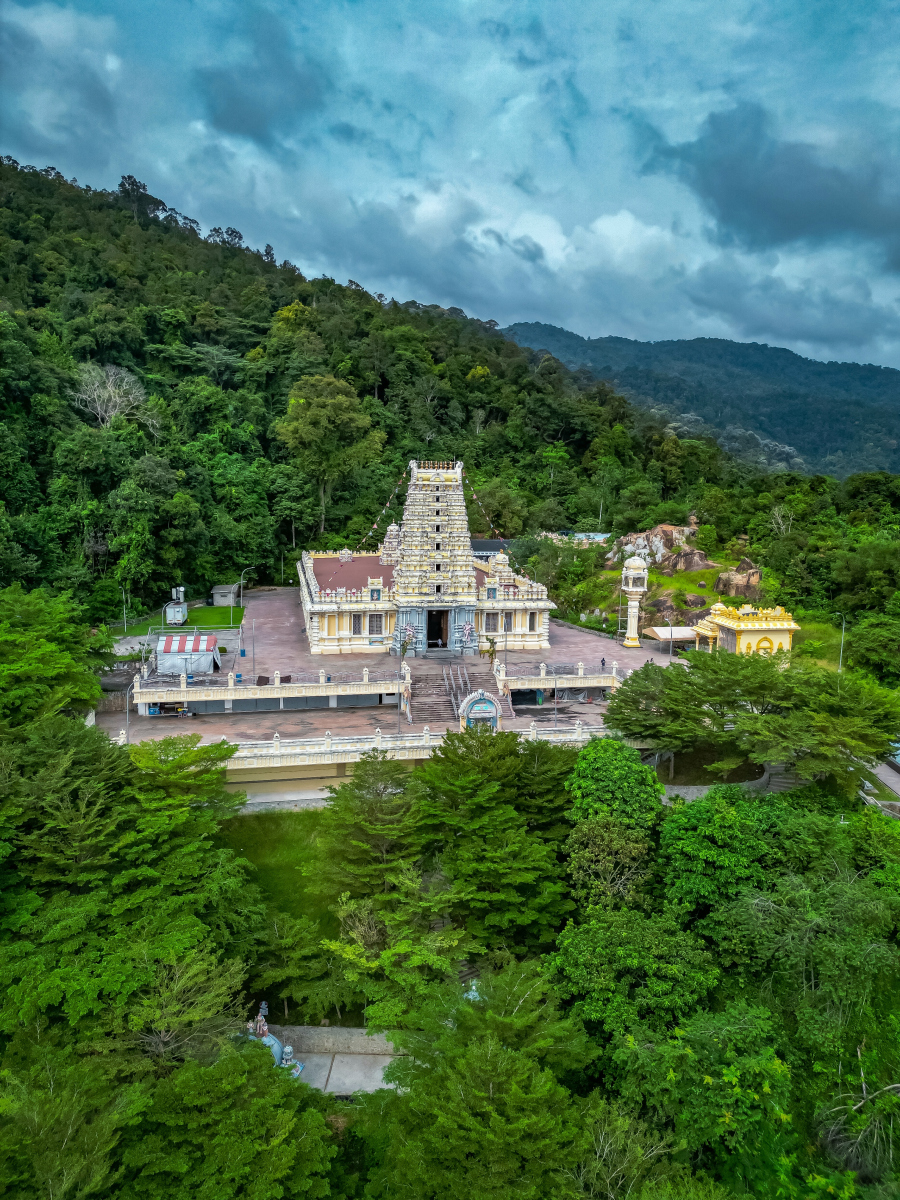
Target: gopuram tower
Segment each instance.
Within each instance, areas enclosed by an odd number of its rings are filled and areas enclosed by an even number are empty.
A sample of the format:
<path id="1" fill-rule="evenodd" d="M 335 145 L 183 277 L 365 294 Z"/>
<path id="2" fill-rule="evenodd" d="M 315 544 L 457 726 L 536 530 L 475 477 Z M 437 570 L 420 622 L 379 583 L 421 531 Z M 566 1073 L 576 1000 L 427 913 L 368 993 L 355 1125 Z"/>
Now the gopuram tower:
<path id="1" fill-rule="evenodd" d="M 411 462 L 410 481 L 403 515 L 397 564 L 393 575 L 396 616 L 391 654 L 399 655 L 405 643 L 407 656 L 421 655 L 432 649 L 448 648 L 455 655 L 474 655 L 477 651 L 475 614 L 478 592 L 462 483 L 463 462 Z"/>

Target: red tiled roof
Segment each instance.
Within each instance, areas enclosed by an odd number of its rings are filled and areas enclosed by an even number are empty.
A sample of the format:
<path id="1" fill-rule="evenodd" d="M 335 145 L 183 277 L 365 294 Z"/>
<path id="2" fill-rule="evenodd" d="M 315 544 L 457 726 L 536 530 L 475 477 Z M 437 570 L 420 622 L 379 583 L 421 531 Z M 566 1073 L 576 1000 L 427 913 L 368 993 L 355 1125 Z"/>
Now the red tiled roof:
<path id="1" fill-rule="evenodd" d="M 336 557 L 320 558 L 313 556 L 311 560 L 313 571 L 320 590 L 335 590 L 341 587 L 351 590 L 367 589 L 369 577 L 382 579 L 385 590 L 392 585 L 394 565 L 382 564 L 378 555 L 355 555 L 351 561 L 342 563 Z"/>

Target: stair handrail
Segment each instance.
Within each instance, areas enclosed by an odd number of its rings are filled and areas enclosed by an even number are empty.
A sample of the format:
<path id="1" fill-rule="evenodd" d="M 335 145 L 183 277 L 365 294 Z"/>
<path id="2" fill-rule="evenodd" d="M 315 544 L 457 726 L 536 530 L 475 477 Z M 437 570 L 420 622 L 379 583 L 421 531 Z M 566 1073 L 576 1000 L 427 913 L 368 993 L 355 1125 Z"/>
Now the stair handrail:
<path id="1" fill-rule="evenodd" d="M 450 700 L 453 712 L 454 718 L 458 718 L 458 708 L 451 682 L 448 678 L 446 667 L 442 667 L 442 675 L 446 692 Z M 451 668 L 451 678 L 452 676 L 452 666 Z"/>

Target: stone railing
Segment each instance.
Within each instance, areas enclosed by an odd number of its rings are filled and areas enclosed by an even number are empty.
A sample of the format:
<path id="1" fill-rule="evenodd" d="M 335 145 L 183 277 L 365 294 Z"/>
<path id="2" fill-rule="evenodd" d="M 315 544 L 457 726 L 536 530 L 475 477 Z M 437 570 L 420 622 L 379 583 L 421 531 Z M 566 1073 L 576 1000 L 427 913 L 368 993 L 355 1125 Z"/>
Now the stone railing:
<path id="1" fill-rule="evenodd" d="M 351 605 L 359 605 L 368 610 L 381 611 L 378 605 L 393 604 L 395 597 L 395 590 L 393 586 L 375 589 L 381 592 L 380 598 L 376 600 L 371 599 L 371 589 L 367 587 L 358 589 L 336 588 L 317 588 L 314 593 L 314 599 L 316 603 L 326 604 Z"/>
<path id="2" fill-rule="evenodd" d="M 482 587 L 477 588 L 477 598 L 482 601 L 499 604 L 506 600 L 542 602 L 545 606 L 548 602 L 548 593 L 545 586 L 534 583 L 522 585 L 514 585 L 487 581 Z M 489 598 L 487 594 L 489 588 L 497 594 Z"/>
<path id="3" fill-rule="evenodd" d="M 281 672 L 275 672 L 271 683 L 262 685 L 237 680 L 235 671 L 225 676 L 195 676 L 189 679 L 188 675 L 142 678 L 139 673 L 134 680 L 134 704 L 183 703 L 213 700 L 228 702 L 251 699 L 282 699 L 290 697 L 309 697 L 396 693 L 399 685 L 401 692 L 407 689 L 411 679 L 410 667 L 404 662 L 400 673 L 366 668 L 357 673 L 335 672 L 324 669 L 299 676 L 292 673 L 289 682 L 282 682 Z"/>
<path id="4" fill-rule="evenodd" d="M 421 732 L 411 734 L 383 733 L 379 728 L 371 733 L 334 737 L 329 730 L 323 737 L 302 739 L 282 739 L 276 734 L 271 741 L 242 742 L 228 764 L 228 772 L 246 770 L 356 762 L 362 754 L 374 750 L 384 751 L 390 759 L 405 760 L 425 759 L 443 742 L 444 731 L 432 734 L 427 725 Z M 593 736 L 609 736 L 603 727 L 584 725 L 579 721 L 562 728 L 539 727 L 534 721 L 526 731 L 516 731 L 521 738 L 558 744 L 583 745 Z"/>
<path id="5" fill-rule="evenodd" d="M 560 689 L 606 688 L 615 689 L 625 680 L 627 672 L 614 661 L 607 665 L 563 664 L 523 664 L 507 665 L 498 660 L 493 667 L 499 691 L 508 694 L 512 690 L 534 690 L 554 687 Z"/>

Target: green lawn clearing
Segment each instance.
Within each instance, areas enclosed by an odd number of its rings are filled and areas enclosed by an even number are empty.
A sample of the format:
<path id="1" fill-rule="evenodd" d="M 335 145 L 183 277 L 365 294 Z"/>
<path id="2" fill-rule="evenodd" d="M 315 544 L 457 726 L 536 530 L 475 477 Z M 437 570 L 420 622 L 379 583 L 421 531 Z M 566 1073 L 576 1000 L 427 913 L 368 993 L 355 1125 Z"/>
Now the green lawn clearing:
<path id="1" fill-rule="evenodd" d="M 188 631 L 196 627 L 201 630 L 236 628 L 241 625 L 245 611 L 245 607 L 235 606 L 231 608 L 220 606 L 200 606 L 189 609 L 187 621 L 183 626 L 166 626 L 162 617 L 157 613 L 153 617 L 133 621 L 129 620 L 127 624 L 127 633 L 122 623 L 109 627 L 116 638 L 146 635 L 151 629 L 158 630 L 163 627 L 167 632 L 179 630 Z"/>
<path id="2" fill-rule="evenodd" d="M 265 812 L 237 816 L 220 826 L 220 837 L 225 844 L 248 859 L 257 869 L 255 878 L 270 903 L 280 910 L 295 916 L 307 915 L 313 918 L 324 918 L 328 932 L 337 934 L 337 920 L 327 909 L 336 897 L 319 894 L 315 889 L 315 870 L 319 859 L 314 839 L 322 817 L 321 810 L 305 810 L 297 812 Z M 304 875 L 302 868 L 311 870 L 313 875 Z"/>
<path id="3" fill-rule="evenodd" d="M 795 651 L 808 644 L 811 659 L 819 664 L 837 670 L 839 663 L 841 636 L 841 628 L 827 621 L 807 619 L 801 615 L 795 615 L 795 619 L 802 629 L 795 634 L 792 645 Z"/>

